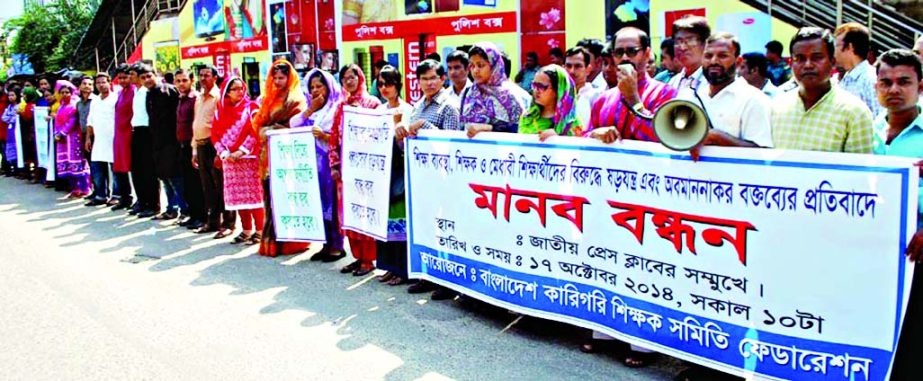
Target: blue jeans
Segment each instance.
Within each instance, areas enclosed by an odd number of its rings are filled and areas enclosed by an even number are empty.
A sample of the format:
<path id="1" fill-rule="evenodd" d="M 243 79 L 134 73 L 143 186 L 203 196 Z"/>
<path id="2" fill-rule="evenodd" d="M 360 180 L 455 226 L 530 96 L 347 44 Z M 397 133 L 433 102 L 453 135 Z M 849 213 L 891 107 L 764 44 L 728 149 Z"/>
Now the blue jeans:
<path id="1" fill-rule="evenodd" d="M 184 187 L 184 182 L 182 177 L 173 177 L 166 179 L 162 179 L 163 181 L 165 191 L 168 204 L 167 207 L 167 211 L 177 211 L 185 215 L 189 214 L 188 206 L 183 197 Z"/>
<path id="2" fill-rule="evenodd" d="M 109 178 L 109 163 L 105 162 L 90 162 L 90 169 L 93 186 L 93 199 L 106 201 L 110 197 Z"/>

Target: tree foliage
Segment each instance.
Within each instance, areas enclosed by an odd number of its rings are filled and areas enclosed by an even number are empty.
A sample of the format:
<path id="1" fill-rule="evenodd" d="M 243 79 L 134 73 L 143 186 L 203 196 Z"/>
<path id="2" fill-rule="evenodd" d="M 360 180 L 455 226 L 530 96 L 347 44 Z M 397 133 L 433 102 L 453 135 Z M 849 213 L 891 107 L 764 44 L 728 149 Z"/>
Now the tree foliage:
<path id="1" fill-rule="evenodd" d="M 7 54 L 26 54 L 36 73 L 55 71 L 67 67 L 72 64 L 78 67 L 90 66 L 84 62 L 76 62 L 76 48 L 92 20 L 100 0 L 58 0 L 41 5 L 33 1 L 27 2 L 22 15 L 6 22 L 0 32 L 0 38 L 13 37 Z"/>

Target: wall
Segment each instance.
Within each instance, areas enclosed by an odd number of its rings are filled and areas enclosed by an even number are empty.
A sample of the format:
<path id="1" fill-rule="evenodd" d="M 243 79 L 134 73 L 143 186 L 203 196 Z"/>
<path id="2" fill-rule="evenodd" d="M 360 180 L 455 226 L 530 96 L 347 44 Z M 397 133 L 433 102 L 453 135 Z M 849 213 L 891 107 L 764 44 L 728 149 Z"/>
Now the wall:
<path id="1" fill-rule="evenodd" d="M 706 8 L 706 17 L 715 33 L 720 17 L 740 13 L 758 13 L 768 18 L 766 14 L 737 0 L 712 0 L 705 2 L 698 0 L 651 0 L 651 28 L 652 46 L 658 46 L 664 37 L 664 13 L 668 11 L 702 8 Z M 797 28 L 776 19 L 767 20 L 767 26 L 756 33 L 747 33 L 739 38 L 748 38 L 753 40 L 753 45 L 760 41 L 767 42 L 771 40 L 781 41 L 785 47 L 784 55 L 788 55 L 787 43 L 795 33 Z M 741 48 L 744 52 L 756 50 L 754 49 Z M 765 52 L 761 48 L 759 52 Z"/>

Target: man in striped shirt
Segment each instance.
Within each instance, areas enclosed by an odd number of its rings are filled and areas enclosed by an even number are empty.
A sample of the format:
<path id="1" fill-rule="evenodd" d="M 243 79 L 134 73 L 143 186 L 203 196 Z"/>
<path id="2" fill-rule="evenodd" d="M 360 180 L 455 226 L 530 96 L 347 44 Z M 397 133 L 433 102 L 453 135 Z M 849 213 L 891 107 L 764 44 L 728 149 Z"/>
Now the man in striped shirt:
<path id="1" fill-rule="evenodd" d="M 609 143 L 619 139 L 625 139 L 658 142 L 651 121 L 637 116 L 636 113 L 648 115 L 667 101 L 676 97 L 676 89 L 664 83 L 651 79 L 647 72 L 648 59 L 650 52 L 650 39 L 646 33 L 636 28 L 627 27 L 617 31 L 612 51 L 613 59 L 619 65 L 630 64 L 630 66 L 620 66 L 618 86 L 606 91 L 593 103 L 591 117 L 587 127 L 588 136 Z"/>

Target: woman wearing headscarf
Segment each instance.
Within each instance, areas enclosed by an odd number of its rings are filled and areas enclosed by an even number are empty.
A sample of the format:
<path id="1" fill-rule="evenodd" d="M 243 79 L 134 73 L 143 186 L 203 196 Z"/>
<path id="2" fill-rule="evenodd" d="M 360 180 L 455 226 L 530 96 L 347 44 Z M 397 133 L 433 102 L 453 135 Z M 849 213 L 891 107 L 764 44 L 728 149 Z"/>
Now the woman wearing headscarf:
<path id="1" fill-rule="evenodd" d="M 82 136 L 76 104 L 73 94 L 77 87 L 65 80 L 60 80 L 56 82 L 55 90 L 58 95 L 58 101 L 54 113 L 54 139 L 56 147 L 56 170 L 57 178 L 61 179 L 66 189 L 70 191 L 69 198 L 80 198 L 90 194 L 89 168 L 82 150 Z"/>
<path id="2" fill-rule="evenodd" d="M 308 243 L 294 242 L 277 242 L 273 219 L 269 187 L 268 169 L 269 165 L 266 131 L 289 128 L 290 118 L 305 111 L 307 107 L 306 98 L 301 88 L 300 81 L 293 66 L 287 60 L 279 60 L 273 63 L 267 79 L 260 106 L 252 120 L 252 128 L 259 133 L 260 143 L 260 170 L 259 175 L 263 182 L 263 194 L 265 214 L 265 220 L 259 254 L 272 257 L 280 255 L 291 255 L 306 251 L 309 247 Z"/>
<path id="3" fill-rule="evenodd" d="M 390 183 L 388 221 L 388 236 L 387 242 L 376 242 L 376 257 L 378 267 L 387 272 L 379 278 L 379 282 L 386 282 L 390 285 L 399 285 L 405 283 L 408 276 L 406 257 L 406 212 L 404 178 L 404 153 L 402 140 L 394 139 L 392 150 L 391 175 Z M 414 107 L 402 99 L 401 93 L 403 76 L 397 69 L 387 64 L 379 72 L 375 82 L 379 93 L 387 102 L 379 106 L 377 110 L 386 110 L 394 114 L 394 121 L 395 125 L 410 119 Z"/>
<path id="4" fill-rule="evenodd" d="M 533 96 L 532 104 L 521 118 L 519 124 L 519 133 L 526 134 L 538 134 L 541 141 L 553 136 L 582 136 L 584 130 L 576 116 L 575 101 L 576 92 L 574 82 L 562 67 L 552 64 L 539 69 L 531 85 Z"/>
<path id="5" fill-rule="evenodd" d="M 312 129 L 316 144 L 316 155 L 318 176 L 325 229 L 326 243 L 323 249 L 310 259 L 327 262 L 333 262 L 343 257 L 343 237 L 339 229 L 336 202 L 336 186 L 331 176 L 329 156 L 330 136 L 337 107 L 343 95 L 341 87 L 330 73 L 322 70 L 313 69 L 305 75 L 305 93 L 310 95 L 310 101 L 306 110 L 291 119 L 290 124 L 292 128 L 301 127 L 308 127 Z"/>
<path id="6" fill-rule="evenodd" d="M 507 80 L 502 54 L 498 47 L 494 44 L 489 42 L 483 42 L 474 45 L 469 52 L 470 72 L 476 83 L 463 93 L 460 111 L 460 122 L 464 125 L 469 137 L 473 137 L 478 133 L 488 131 L 517 133 L 519 120 L 523 110 L 523 106 L 517 99 L 511 88 L 514 84 Z"/>
<path id="7" fill-rule="evenodd" d="M 243 230 L 231 243 L 259 244 L 261 240 L 264 222 L 263 191 L 259 175 L 259 162 L 260 148 L 257 132 L 252 128 L 251 120 L 259 105 L 250 100 L 245 83 L 238 77 L 233 77 L 225 82 L 221 97 L 218 102 L 211 134 L 217 138 L 213 143 L 221 163 L 224 182 L 223 192 L 226 210 L 238 211 Z"/>
<path id="8" fill-rule="evenodd" d="M 339 215 L 343 216 L 341 166 L 341 149 L 342 141 L 341 134 L 343 130 L 344 116 L 344 107 L 351 106 L 371 109 L 375 109 L 381 104 L 378 99 L 368 94 L 366 90 L 366 79 L 360 67 L 354 64 L 350 64 L 341 69 L 339 75 L 341 84 L 347 95 L 346 99 L 342 100 L 337 107 L 330 136 L 330 146 L 329 157 L 332 177 L 336 183 L 338 199 L 337 205 Z M 373 263 L 376 258 L 376 243 L 375 239 L 366 235 L 347 230 L 344 234 L 349 240 L 350 248 L 356 260 L 340 270 L 343 274 L 352 272 L 356 276 L 364 276 L 374 269 Z"/>
<path id="9" fill-rule="evenodd" d="M 0 147 L 3 151 L 4 167 L 8 170 L 3 174 L 6 176 L 12 176 L 18 174 L 20 170 L 18 167 L 17 134 L 18 125 L 17 112 L 20 100 L 20 91 L 18 87 L 11 87 L 1 97 L 6 100 L 6 105 L 0 112 L 2 116 L 2 121 L 6 124 L 5 128 L 7 133 L 7 138 L 4 146 Z"/>

